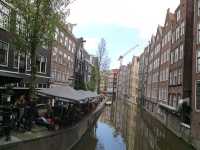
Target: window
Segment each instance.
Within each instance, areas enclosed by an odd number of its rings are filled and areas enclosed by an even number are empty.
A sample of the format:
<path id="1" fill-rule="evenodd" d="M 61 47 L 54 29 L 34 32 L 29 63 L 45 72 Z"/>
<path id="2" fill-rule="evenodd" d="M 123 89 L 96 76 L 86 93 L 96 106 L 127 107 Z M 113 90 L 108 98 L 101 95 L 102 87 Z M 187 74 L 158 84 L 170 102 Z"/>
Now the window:
<path id="1" fill-rule="evenodd" d="M 200 16 L 200 0 L 198 0 L 198 16 Z"/>
<path id="2" fill-rule="evenodd" d="M 183 49 L 183 45 L 184 44 L 180 45 L 179 54 L 179 59 L 183 59 L 183 52 L 184 54 Z"/>
<path id="3" fill-rule="evenodd" d="M 46 73 L 47 65 L 47 58 L 44 56 L 38 56 L 36 60 L 37 70 L 39 73 Z"/>
<path id="4" fill-rule="evenodd" d="M 177 12 L 177 21 L 179 21 L 181 16 L 181 13 L 179 9 Z"/>
<path id="5" fill-rule="evenodd" d="M 200 81 L 196 81 L 196 97 L 195 102 L 196 110 L 200 111 Z"/>
<path id="6" fill-rule="evenodd" d="M 176 30 L 176 40 L 178 40 L 180 36 L 180 30 L 179 29 L 181 28 L 177 27 Z"/>
<path id="7" fill-rule="evenodd" d="M 200 24 L 199 22 L 197 29 L 197 44 L 200 44 Z"/>
<path id="8" fill-rule="evenodd" d="M 168 42 L 172 41 L 171 40 L 171 31 L 169 31 L 168 34 Z"/>
<path id="9" fill-rule="evenodd" d="M 173 32 L 172 35 L 172 45 L 175 41 L 175 32 Z"/>
<path id="10" fill-rule="evenodd" d="M 26 33 L 25 30 L 25 21 L 21 15 L 17 14 L 16 17 L 16 33 L 24 35 Z"/>
<path id="11" fill-rule="evenodd" d="M 185 31 L 185 23 L 183 21 L 181 24 L 181 36 L 184 35 Z"/>
<path id="12" fill-rule="evenodd" d="M 170 85 L 172 85 L 173 81 L 172 82 L 172 77 L 173 75 L 171 71 L 169 75 L 170 81 Z"/>
<path id="13" fill-rule="evenodd" d="M 166 72 L 166 80 L 168 80 L 169 73 L 169 69 L 167 67 Z"/>
<path id="14" fill-rule="evenodd" d="M 166 60 L 166 52 L 164 52 L 163 57 L 163 61 L 165 64 Z"/>
<path id="15" fill-rule="evenodd" d="M 19 72 L 21 73 L 25 73 L 26 69 L 26 56 L 25 52 L 21 52 L 19 55 Z"/>
<path id="16" fill-rule="evenodd" d="M 26 57 L 26 70 L 29 71 L 31 70 L 31 61 L 30 54 L 27 54 Z"/>
<path id="17" fill-rule="evenodd" d="M 56 26 L 55 33 L 55 40 L 59 39 L 58 38 L 59 32 L 59 30 Z"/>
<path id="18" fill-rule="evenodd" d="M 170 55 L 170 50 L 168 48 L 167 53 L 167 61 L 169 61 Z"/>
<path id="19" fill-rule="evenodd" d="M 63 64 L 63 55 L 59 54 L 58 56 L 58 60 L 56 61 L 60 64 Z"/>
<path id="20" fill-rule="evenodd" d="M 8 64 L 8 58 L 9 44 L 2 41 L 0 41 L 0 65 L 7 66 Z"/>
<path id="21" fill-rule="evenodd" d="M 171 56 L 170 61 L 172 65 L 174 62 L 174 51 L 171 52 Z"/>
<path id="22" fill-rule="evenodd" d="M 55 80 L 56 78 L 56 69 L 52 69 L 51 74 L 52 79 Z"/>
<path id="23" fill-rule="evenodd" d="M 174 62 L 177 62 L 179 57 L 178 56 L 179 49 L 177 48 L 175 51 L 175 58 Z"/>
<path id="24" fill-rule="evenodd" d="M 197 50 L 197 67 L 196 65 L 197 68 L 197 72 L 200 72 L 200 50 Z"/>
<path id="25" fill-rule="evenodd" d="M 175 107 L 176 109 L 177 105 L 177 98 L 175 94 L 173 97 L 173 107 Z"/>
<path id="26" fill-rule="evenodd" d="M 43 55 L 41 58 L 40 71 L 42 73 L 46 73 L 47 61 L 47 57 L 46 59 Z"/>
<path id="27" fill-rule="evenodd" d="M 68 37 L 65 37 L 65 47 L 68 47 Z"/>
<path id="28" fill-rule="evenodd" d="M 71 51 L 71 40 L 69 38 L 69 42 L 68 45 L 69 43 L 68 47 L 69 45 L 68 50 Z"/>
<path id="29" fill-rule="evenodd" d="M 175 70 L 174 73 L 174 80 L 173 85 L 176 85 L 177 83 L 177 70 Z"/>
<path id="30" fill-rule="evenodd" d="M 178 72 L 178 84 L 181 84 L 182 80 L 182 69 L 179 69 Z"/>
<path id="31" fill-rule="evenodd" d="M 19 62 L 19 52 L 18 51 L 14 51 L 14 57 L 13 66 L 14 68 L 18 68 Z"/>
<path id="32" fill-rule="evenodd" d="M 9 9 L 4 5 L 0 2 L 0 28 L 5 29 L 3 30 L 8 30 L 9 28 Z"/>

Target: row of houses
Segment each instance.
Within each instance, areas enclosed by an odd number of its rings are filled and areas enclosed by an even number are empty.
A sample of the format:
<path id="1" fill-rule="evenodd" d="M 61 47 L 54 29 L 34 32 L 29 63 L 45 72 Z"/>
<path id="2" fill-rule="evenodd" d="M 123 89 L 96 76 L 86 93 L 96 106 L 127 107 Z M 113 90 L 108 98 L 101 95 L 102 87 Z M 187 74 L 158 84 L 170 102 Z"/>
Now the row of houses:
<path id="1" fill-rule="evenodd" d="M 46 88 L 56 86 L 63 86 L 70 85 L 78 89 L 78 83 L 82 82 L 87 83 L 90 79 L 91 74 L 92 66 L 97 65 L 98 58 L 87 53 L 86 49 L 84 48 L 84 44 L 85 40 L 82 38 L 76 38 L 73 33 L 73 29 L 74 25 L 70 23 L 63 24 L 58 23 L 55 31 L 54 40 L 50 47 L 45 46 L 41 46 L 37 51 L 37 58 L 36 62 L 37 68 L 37 78 L 36 80 L 37 84 L 37 88 Z M 4 1 L 0 0 L 0 79 L 0 83 L 1 87 L 7 83 L 15 81 L 14 90 L 25 90 L 29 88 L 31 76 L 30 54 L 28 53 L 19 52 L 16 48 L 12 39 L 12 34 L 10 31 L 10 23 L 12 8 L 9 4 Z M 20 24 L 16 23 L 16 30 Z"/>
<path id="2" fill-rule="evenodd" d="M 136 103 L 138 100 L 139 76 L 138 71 L 139 73 L 139 57 L 134 56 L 133 55 L 132 62 L 126 65 L 121 65 L 117 75 L 117 95 L 118 99 L 127 99 L 131 101 L 132 102 Z"/>
<path id="3" fill-rule="evenodd" d="M 200 84 L 199 80 L 200 78 L 199 74 L 200 62 L 200 39 L 200 0 L 180 0 L 180 4 L 173 13 L 168 8 L 164 25 L 157 27 L 156 35 L 153 35 L 140 57 L 139 64 L 139 97 L 141 105 L 149 112 L 163 123 L 168 128 L 179 136 L 182 136 L 186 141 L 191 141 L 194 146 L 200 148 L 200 119 L 199 115 L 200 111 L 200 100 L 199 95 Z"/>

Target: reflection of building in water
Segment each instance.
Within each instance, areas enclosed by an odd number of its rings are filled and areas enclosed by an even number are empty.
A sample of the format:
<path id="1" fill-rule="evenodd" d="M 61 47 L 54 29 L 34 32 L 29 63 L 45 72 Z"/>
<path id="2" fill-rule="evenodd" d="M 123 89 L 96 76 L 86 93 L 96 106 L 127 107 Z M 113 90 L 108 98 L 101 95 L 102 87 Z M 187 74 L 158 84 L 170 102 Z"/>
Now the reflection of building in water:
<path id="1" fill-rule="evenodd" d="M 194 150 L 182 140 L 176 136 L 165 127 L 159 122 L 154 118 L 145 112 L 142 112 L 141 116 L 139 115 L 137 116 L 136 127 L 135 134 L 136 134 L 134 142 L 135 144 L 134 150 L 179 150 L 177 149 L 184 150 Z"/>
<path id="2" fill-rule="evenodd" d="M 179 150 L 177 149 L 186 150 L 193 150 L 189 146 L 171 132 L 158 121 L 146 112 L 142 112 L 138 109 L 137 105 L 133 104 L 128 101 L 116 100 L 111 107 L 106 107 L 105 112 L 102 114 L 101 121 L 108 123 L 113 126 L 116 130 L 114 133 L 115 135 L 120 134 L 121 134 L 125 141 L 127 150 Z"/>
<path id="3" fill-rule="evenodd" d="M 132 62 L 125 66 L 126 65 L 124 65 L 120 67 L 117 79 L 117 94 L 118 98 L 126 98 L 128 100 L 136 103 L 138 99 L 138 93 L 139 77 L 138 73 L 139 69 L 139 57 L 133 56 Z"/>
<path id="4" fill-rule="evenodd" d="M 121 133 L 127 145 L 127 149 L 129 150 L 133 150 L 134 146 L 134 141 L 133 143 L 134 135 L 135 137 L 134 131 L 136 124 L 136 119 L 137 109 L 136 105 L 131 103 L 128 101 L 123 102 L 125 101 L 118 100 L 110 107 L 106 107 L 105 111 L 104 112 L 101 117 L 101 121 L 104 122 L 109 122 L 114 126 L 116 130 L 116 134 L 117 134 Z"/>

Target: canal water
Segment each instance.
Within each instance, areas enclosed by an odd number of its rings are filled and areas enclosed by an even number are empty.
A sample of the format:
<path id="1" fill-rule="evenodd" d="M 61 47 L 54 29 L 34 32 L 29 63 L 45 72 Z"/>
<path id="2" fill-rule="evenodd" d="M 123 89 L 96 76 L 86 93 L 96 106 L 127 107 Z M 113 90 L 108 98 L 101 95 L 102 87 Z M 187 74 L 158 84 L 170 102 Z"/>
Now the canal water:
<path id="1" fill-rule="evenodd" d="M 111 106 L 107 106 L 98 121 L 96 125 L 91 129 L 88 132 L 74 148 L 73 150 L 193 150 L 191 147 L 164 127 L 162 124 L 153 118 L 147 113 L 139 109 L 136 105 L 125 100 L 124 101 L 120 100 L 116 100 Z"/>

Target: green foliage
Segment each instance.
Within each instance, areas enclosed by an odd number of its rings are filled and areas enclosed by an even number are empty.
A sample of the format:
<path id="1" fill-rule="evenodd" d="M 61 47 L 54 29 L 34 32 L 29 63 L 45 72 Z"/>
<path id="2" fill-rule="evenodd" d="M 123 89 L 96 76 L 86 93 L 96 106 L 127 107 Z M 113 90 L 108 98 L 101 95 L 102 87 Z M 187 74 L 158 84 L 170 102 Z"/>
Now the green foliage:
<path id="1" fill-rule="evenodd" d="M 11 32 L 13 32 L 14 38 L 13 40 L 17 50 L 21 51 L 25 51 L 25 52 L 30 54 L 31 58 L 31 80 L 30 95 L 33 99 L 35 96 L 35 90 L 36 70 L 37 72 L 36 63 L 36 50 L 42 46 L 51 46 L 54 36 L 55 28 L 59 21 L 59 23 L 63 21 L 65 15 L 62 11 L 64 7 L 65 7 L 69 4 L 69 0 L 6 0 L 14 6 L 11 17 Z"/>
<path id="2" fill-rule="evenodd" d="M 97 78 L 98 72 L 97 71 L 97 67 L 92 67 L 91 78 L 88 84 L 87 83 L 88 90 L 93 91 L 97 90 L 96 89 Z"/>
<path id="3" fill-rule="evenodd" d="M 87 90 L 86 85 L 83 80 L 79 81 L 76 81 L 75 85 L 75 89 L 78 90 Z"/>

